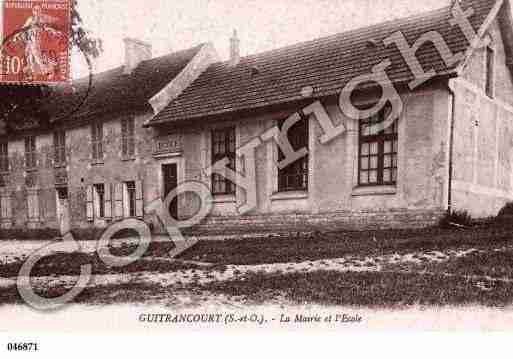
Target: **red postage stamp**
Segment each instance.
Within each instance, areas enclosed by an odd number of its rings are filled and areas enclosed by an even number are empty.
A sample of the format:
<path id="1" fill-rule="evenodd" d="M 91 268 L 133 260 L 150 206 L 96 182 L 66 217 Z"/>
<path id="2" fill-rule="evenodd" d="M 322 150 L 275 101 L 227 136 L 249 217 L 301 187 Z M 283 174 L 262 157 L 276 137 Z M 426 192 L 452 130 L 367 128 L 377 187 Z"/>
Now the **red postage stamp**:
<path id="1" fill-rule="evenodd" d="M 71 0 L 5 0 L 3 8 L 3 39 L 1 55 L 0 83 L 37 84 L 50 84 L 70 82 Z"/>

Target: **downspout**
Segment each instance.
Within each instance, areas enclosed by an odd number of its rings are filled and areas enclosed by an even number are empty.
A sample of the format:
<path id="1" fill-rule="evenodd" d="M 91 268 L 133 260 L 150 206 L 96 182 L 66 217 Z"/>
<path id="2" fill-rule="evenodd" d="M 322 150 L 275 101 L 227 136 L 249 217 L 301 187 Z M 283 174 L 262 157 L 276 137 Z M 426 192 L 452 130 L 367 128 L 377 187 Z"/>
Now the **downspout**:
<path id="1" fill-rule="evenodd" d="M 455 118 L 456 106 L 454 84 L 454 79 L 449 79 L 448 88 L 449 88 L 451 104 L 450 130 L 449 137 L 449 153 L 448 174 L 448 178 L 447 211 L 448 215 L 452 213 L 452 197 L 453 177 L 454 165 L 453 161 L 454 151 L 454 138 Z"/>

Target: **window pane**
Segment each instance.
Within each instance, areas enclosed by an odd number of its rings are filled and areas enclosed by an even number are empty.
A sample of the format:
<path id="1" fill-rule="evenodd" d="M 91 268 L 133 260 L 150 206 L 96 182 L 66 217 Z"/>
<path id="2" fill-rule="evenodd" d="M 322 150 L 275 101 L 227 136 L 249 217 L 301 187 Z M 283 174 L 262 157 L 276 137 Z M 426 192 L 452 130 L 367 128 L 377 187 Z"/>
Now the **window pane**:
<path id="1" fill-rule="evenodd" d="M 361 160 L 361 169 L 364 170 L 368 169 L 369 167 L 369 161 L 368 157 L 362 157 Z"/>
<path id="2" fill-rule="evenodd" d="M 392 172 L 392 181 L 395 182 L 397 181 L 397 169 L 393 169 Z"/>
<path id="3" fill-rule="evenodd" d="M 360 184 L 368 184 L 368 172 L 365 171 L 361 171 L 360 174 Z"/>
<path id="4" fill-rule="evenodd" d="M 369 153 L 370 145 L 367 143 L 363 143 L 361 146 L 361 154 L 364 155 L 368 155 Z"/>
<path id="5" fill-rule="evenodd" d="M 373 169 L 377 169 L 378 167 L 378 158 L 377 156 L 373 156 L 371 157 L 370 158 L 370 166 L 369 168 Z"/>
<path id="6" fill-rule="evenodd" d="M 384 168 L 388 168 L 392 167 L 392 159 L 391 155 L 385 155 L 384 158 Z"/>
<path id="7" fill-rule="evenodd" d="M 378 143 L 376 142 L 374 142 L 370 144 L 370 154 L 375 155 L 379 154 L 378 153 L 378 149 L 379 151 Z"/>
<path id="8" fill-rule="evenodd" d="M 388 153 L 392 152 L 392 142 L 390 141 L 385 141 L 384 144 L 384 153 Z"/>
<path id="9" fill-rule="evenodd" d="M 383 171 L 383 181 L 386 182 L 390 182 L 392 177 L 391 175 L 391 171 L 390 169 L 386 169 L 384 170 Z"/>
<path id="10" fill-rule="evenodd" d="M 398 143 L 399 142 L 395 141 L 393 143 L 393 151 L 397 153 L 398 151 Z"/>
<path id="11" fill-rule="evenodd" d="M 369 172 L 369 183 L 377 183 L 377 174 L 378 174 L 377 170 L 373 170 Z"/>

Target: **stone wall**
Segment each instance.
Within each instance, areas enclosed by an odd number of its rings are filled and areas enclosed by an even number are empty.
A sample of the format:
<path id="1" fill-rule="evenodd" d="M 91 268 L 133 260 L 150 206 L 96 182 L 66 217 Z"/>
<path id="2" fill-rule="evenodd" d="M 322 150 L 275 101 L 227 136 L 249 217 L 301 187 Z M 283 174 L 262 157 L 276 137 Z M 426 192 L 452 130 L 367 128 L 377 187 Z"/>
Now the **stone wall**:
<path id="1" fill-rule="evenodd" d="M 485 94 L 486 68 L 485 49 L 478 49 L 469 60 L 462 78 L 453 80 L 455 108 L 454 119 L 454 135 L 453 210 L 467 210 L 475 217 L 494 216 L 506 202 L 513 200 L 513 84 L 511 71 L 506 67 L 504 48 L 501 33 L 496 21 L 490 27 L 489 35 L 495 54 L 495 90 L 492 99 Z"/>

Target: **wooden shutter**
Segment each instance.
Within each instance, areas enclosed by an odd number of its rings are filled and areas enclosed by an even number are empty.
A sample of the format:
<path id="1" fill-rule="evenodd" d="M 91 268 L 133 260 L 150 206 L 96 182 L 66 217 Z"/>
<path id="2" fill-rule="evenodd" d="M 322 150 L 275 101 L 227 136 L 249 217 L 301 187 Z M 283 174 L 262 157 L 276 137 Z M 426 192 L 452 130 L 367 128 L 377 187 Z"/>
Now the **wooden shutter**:
<path id="1" fill-rule="evenodd" d="M 112 217 L 112 186 L 110 183 L 106 183 L 105 186 L 105 213 L 105 218 L 107 219 L 111 219 Z"/>
<path id="2" fill-rule="evenodd" d="M 37 222 L 38 221 L 40 220 L 40 207 L 39 196 L 39 192 L 37 191 L 36 190 L 33 194 L 34 213 L 34 218 Z"/>
<path id="3" fill-rule="evenodd" d="M 9 213 L 10 211 L 10 203 L 9 198 L 7 195 L 3 195 L 1 198 L 1 204 L 0 202 L 1 211 L 1 215 L 2 219 L 9 219 L 10 217 Z"/>
<path id="4" fill-rule="evenodd" d="M 86 200 L 86 208 L 87 220 L 91 222 L 94 221 L 94 217 L 93 192 L 93 186 L 89 186 L 87 187 Z"/>
<path id="5" fill-rule="evenodd" d="M 12 217 L 12 206 L 11 197 L 10 195 L 6 195 L 8 196 L 4 197 L 4 202 L 5 206 L 6 216 L 7 219 L 11 219 Z"/>
<path id="6" fill-rule="evenodd" d="M 142 218 L 144 214 L 144 201 L 143 192 L 142 181 L 139 180 L 135 182 L 136 188 L 136 216 Z"/>
<path id="7" fill-rule="evenodd" d="M 126 119 L 122 119 L 121 123 L 122 127 L 122 156 L 127 156 L 129 151 L 128 150 L 128 136 L 127 121 Z"/>
<path id="8" fill-rule="evenodd" d="M 5 197 L 1 196 L 3 197 L 0 197 L 0 215 L 1 219 L 6 219 L 7 217 L 5 205 Z"/>
<path id="9" fill-rule="evenodd" d="M 115 203 L 114 204 L 114 214 L 116 219 L 118 220 L 123 218 L 123 184 L 121 183 L 116 183 L 115 185 L 114 198 Z"/>
<path id="10" fill-rule="evenodd" d="M 31 192 L 29 191 L 27 194 L 27 204 L 28 216 L 29 220 L 33 219 L 34 215 L 34 211 L 33 206 L 34 208 L 33 200 L 33 196 Z"/>

